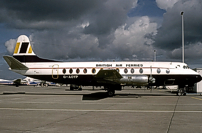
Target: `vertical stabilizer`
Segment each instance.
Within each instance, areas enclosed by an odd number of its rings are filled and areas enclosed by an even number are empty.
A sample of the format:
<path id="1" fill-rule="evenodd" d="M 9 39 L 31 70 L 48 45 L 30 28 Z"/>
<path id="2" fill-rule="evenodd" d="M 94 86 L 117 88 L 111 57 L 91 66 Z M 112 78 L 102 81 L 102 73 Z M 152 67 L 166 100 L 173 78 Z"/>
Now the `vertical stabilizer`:
<path id="1" fill-rule="evenodd" d="M 35 53 L 34 53 L 30 44 L 29 38 L 27 36 L 23 35 L 22 35 L 18 37 L 17 41 L 13 55 L 14 56 L 29 55 L 35 55 Z"/>
<path id="2" fill-rule="evenodd" d="M 30 43 L 29 39 L 26 35 L 22 35 L 18 37 L 17 41 L 13 55 L 14 58 L 23 63 L 30 62 L 58 62 L 56 61 L 45 59 L 40 58 L 34 53 Z"/>

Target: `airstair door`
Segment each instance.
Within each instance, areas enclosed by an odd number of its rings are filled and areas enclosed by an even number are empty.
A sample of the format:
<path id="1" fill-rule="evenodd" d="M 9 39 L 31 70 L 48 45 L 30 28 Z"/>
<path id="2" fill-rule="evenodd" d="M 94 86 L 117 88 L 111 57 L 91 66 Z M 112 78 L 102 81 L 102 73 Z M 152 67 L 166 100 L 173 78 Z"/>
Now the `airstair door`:
<path id="1" fill-rule="evenodd" d="M 59 77 L 59 65 L 58 64 L 54 64 L 52 67 L 52 78 L 54 79 L 58 79 Z"/>

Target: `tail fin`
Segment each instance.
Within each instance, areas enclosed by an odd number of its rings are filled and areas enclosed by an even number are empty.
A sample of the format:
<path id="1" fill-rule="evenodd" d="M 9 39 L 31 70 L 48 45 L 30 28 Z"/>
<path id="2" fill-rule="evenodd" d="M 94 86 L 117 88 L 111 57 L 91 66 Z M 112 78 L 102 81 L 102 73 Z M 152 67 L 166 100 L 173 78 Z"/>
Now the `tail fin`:
<path id="1" fill-rule="evenodd" d="M 13 55 L 13 56 L 17 56 L 20 55 L 20 56 L 25 55 L 35 55 L 35 53 L 34 53 L 30 44 L 29 38 L 27 37 L 28 36 L 22 35 L 18 37 L 15 49 Z"/>
<path id="2" fill-rule="evenodd" d="M 18 37 L 15 49 L 13 55 L 14 58 L 21 62 L 25 62 L 23 63 L 30 62 L 58 62 L 56 61 L 45 59 L 40 58 L 37 56 L 36 55 L 33 51 L 28 37 L 26 35 L 22 35 Z"/>

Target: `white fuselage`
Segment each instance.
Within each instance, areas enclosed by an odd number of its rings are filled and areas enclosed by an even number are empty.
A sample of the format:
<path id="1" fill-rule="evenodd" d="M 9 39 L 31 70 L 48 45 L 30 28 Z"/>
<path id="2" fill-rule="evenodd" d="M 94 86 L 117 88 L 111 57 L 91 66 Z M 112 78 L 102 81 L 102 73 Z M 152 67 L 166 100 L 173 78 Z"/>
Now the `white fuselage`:
<path id="1" fill-rule="evenodd" d="M 17 71 L 24 75 L 75 75 L 96 75 L 99 71 L 101 69 L 105 70 L 108 69 L 118 69 L 120 74 L 123 75 L 174 75 L 191 75 L 196 74 L 194 75 L 199 75 L 198 73 L 188 68 L 186 64 L 185 63 L 169 62 L 43 62 L 39 63 L 23 63 L 30 69 L 27 71 Z M 63 73 L 63 69 L 65 69 L 67 73 Z M 72 73 L 70 73 L 70 69 L 73 69 Z M 86 73 L 82 70 L 87 69 Z M 134 68 L 134 72 L 130 70 Z M 76 72 L 77 69 L 79 69 L 79 72 Z M 142 68 L 143 72 L 139 72 L 141 71 Z M 93 69 L 95 69 L 94 73 Z"/>
<path id="2" fill-rule="evenodd" d="M 166 81 L 169 80 L 175 80 L 176 83 L 172 82 L 172 84 L 176 84 L 182 81 L 185 81 L 185 79 L 182 80 L 181 78 L 185 78 L 188 76 L 189 80 L 194 77 L 196 76 L 200 76 L 198 73 L 188 68 L 187 64 L 183 63 L 175 62 L 36 62 L 34 63 L 22 63 L 25 65 L 30 69 L 28 70 L 15 70 L 15 72 L 20 73 L 20 74 L 43 80 L 44 80 L 61 83 L 76 83 L 76 78 L 77 79 L 80 79 L 78 84 L 83 84 L 81 80 L 85 82 L 87 82 L 86 78 L 92 80 L 92 77 L 96 75 L 101 69 L 106 70 L 110 69 L 114 69 L 118 71 L 123 77 L 123 79 L 119 82 L 124 81 L 129 79 L 138 78 L 134 76 L 143 75 L 148 77 L 153 77 L 157 80 L 155 85 L 163 85 L 169 82 Z M 129 83 L 131 84 L 125 84 L 128 85 L 137 85 L 135 84 Z M 88 84 L 84 84 L 86 85 L 91 85 L 90 83 Z M 123 83 L 127 83 L 129 82 L 125 82 Z M 90 82 L 92 81 L 87 81 Z M 162 82 L 164 83 L 159 83 Z"/>

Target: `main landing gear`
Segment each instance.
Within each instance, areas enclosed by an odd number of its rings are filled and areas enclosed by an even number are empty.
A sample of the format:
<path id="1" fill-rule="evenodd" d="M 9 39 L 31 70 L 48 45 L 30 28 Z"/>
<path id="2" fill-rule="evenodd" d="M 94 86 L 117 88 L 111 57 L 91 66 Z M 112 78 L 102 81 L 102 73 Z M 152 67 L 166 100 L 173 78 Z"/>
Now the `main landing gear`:
<path id="1" fill-rule="evenodd" d="M 184 88 L 179 88 L 177 91 L 177 96 L 186 96 L 186 89 Z"/>
<path id="2" fill-rule="evenodd" d="M 186 96 L 186 92 L 188 88 L 187 86 L 183 86 L 182 88 L 182 86 L 178 86 L 178 89 L 176 95 L 179 96 Z"/>
<path id="3" fill-rule="evenodd" d="M 71 84 L 70 86 L 70 90 L 79 89 L 77 90 L 82 90 L 82 87 L 77 85 Z"/>
<path id="4" fill-rule="evenodd" d="M 108 97 L 113 97 L 115 94 L 115 90 L 121 90 L 122 88 L 122 86 L 120 85 L 114 85 L 112 86 L 104 86 L 105 90 L 107 90 L 107 93 Z"/>
<path id="5" fill-rule="evenodd" d="M 107 94 L 109 97 L 113 97 L 115 93 L 115 90 L 111 89 L 109 89 L 107 90 Z"/>

